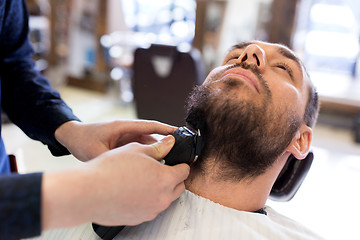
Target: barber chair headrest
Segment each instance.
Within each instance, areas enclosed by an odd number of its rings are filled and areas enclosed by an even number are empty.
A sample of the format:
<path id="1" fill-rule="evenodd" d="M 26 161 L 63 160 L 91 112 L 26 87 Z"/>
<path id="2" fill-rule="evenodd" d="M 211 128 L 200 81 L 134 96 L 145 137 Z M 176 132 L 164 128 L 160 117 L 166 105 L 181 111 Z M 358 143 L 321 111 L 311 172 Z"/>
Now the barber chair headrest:
<path id="1" fill-rule="evenodd" d="M 279 175 L 272 188 L 269 198 L 276 201 L 290 201 L 294 196 L 298 190 L 305 178 L 311 166 L 313 159 L 313 153 L 314 152 L 310 151 L 306 158 L 302 160 L 296 159 L 292 154 L 288 159 L 285 165 Z"/>

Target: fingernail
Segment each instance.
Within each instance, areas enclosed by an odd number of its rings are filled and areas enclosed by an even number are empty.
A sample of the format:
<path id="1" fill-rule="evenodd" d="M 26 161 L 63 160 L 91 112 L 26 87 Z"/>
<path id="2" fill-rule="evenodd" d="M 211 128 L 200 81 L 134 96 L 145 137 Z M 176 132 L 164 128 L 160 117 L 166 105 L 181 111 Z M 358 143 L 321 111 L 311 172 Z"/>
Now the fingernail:
<path id="1" fill-rule="evenodd" d="M 160 141 L 166 144 L 172 144 L 174 141 L 174 137 L 173 137 L 170 135 L 169 135 L 165 137 Z"/>

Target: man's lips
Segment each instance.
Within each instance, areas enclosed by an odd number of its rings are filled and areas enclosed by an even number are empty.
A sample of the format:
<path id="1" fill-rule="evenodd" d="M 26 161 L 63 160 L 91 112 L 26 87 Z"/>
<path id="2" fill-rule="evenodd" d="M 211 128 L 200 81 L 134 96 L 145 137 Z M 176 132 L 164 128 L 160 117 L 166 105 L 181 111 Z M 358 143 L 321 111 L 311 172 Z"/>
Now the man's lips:
<path id="1" fill-rule="evenodd" d="M 255 89 L 259 94 L 260 92 L 259 88 L 258 84 L 259 84 L 257 79 L 255 75 L 250 71 L 242 68 L 240 67 L 234 67 L 236 68 L 232 68 L 224 72 L 221 76 L 221 78 L 232 78 L 239 79 L 246 82 L 255 88 Z"/>

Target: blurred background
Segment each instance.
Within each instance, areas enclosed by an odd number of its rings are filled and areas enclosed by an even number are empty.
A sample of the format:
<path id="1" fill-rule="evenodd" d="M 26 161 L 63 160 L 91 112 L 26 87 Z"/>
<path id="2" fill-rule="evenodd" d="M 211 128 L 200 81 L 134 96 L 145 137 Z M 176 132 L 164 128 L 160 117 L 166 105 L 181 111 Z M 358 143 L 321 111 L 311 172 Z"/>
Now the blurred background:
<path id="1" fill-rule="evenodd" d="M 292 218 L 328 239 L 357 239 L 358 214 L 360 171 L 360 56 L 359 52 L 360 30 L 360 1 L 354 0 L 150 0 L 27 0 L 30 16 L 30 38 L 33 44 L 37 68 L 48 77 L 53 87 L 59 90 L 63 97 L 82 120 L 88 122 L 119 119 L 153 119 L 176 125 L 184 124 L 184 102 L 192 87 L 202 82 L 209 71 L 220 63 L 225 53 L 230 46 L 238 42 L 255 39 L 286 44 L 298 54 L 304 62 L 319 92 L 322 105 L 318 124 L 314 130 L 313 148 L 315 159 L 308 176 L 294 199 L 285 203 L 274 202 L 269 200 L 268 204 L 280 212 Z M 20 160 L 21 172 L 51 171 L 79 164 L 72 156 L 53 158 L 42 145 L 31 141 L 16 127 L 9 123 L 3 129 L 5 143 L 9 153 L 14 152 Z"/>

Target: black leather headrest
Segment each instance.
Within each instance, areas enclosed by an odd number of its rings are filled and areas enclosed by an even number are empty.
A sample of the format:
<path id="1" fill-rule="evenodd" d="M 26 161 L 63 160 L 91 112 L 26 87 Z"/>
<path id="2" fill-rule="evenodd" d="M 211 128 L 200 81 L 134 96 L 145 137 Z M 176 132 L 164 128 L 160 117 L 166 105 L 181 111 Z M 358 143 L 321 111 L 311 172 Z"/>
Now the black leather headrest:
<path id="1" fill-rule="evenodd" d="M 312 151 L 310 151 L 306 158 L 302 160 L 296 159 L 292 154 L 288 159 L 285 165 L 279 175 L 272 188 L 269 198 L 276 201 L 290 201 L 294 196 L 300 187 L 306 176 L 311 166 L 314 156 Z"/>

